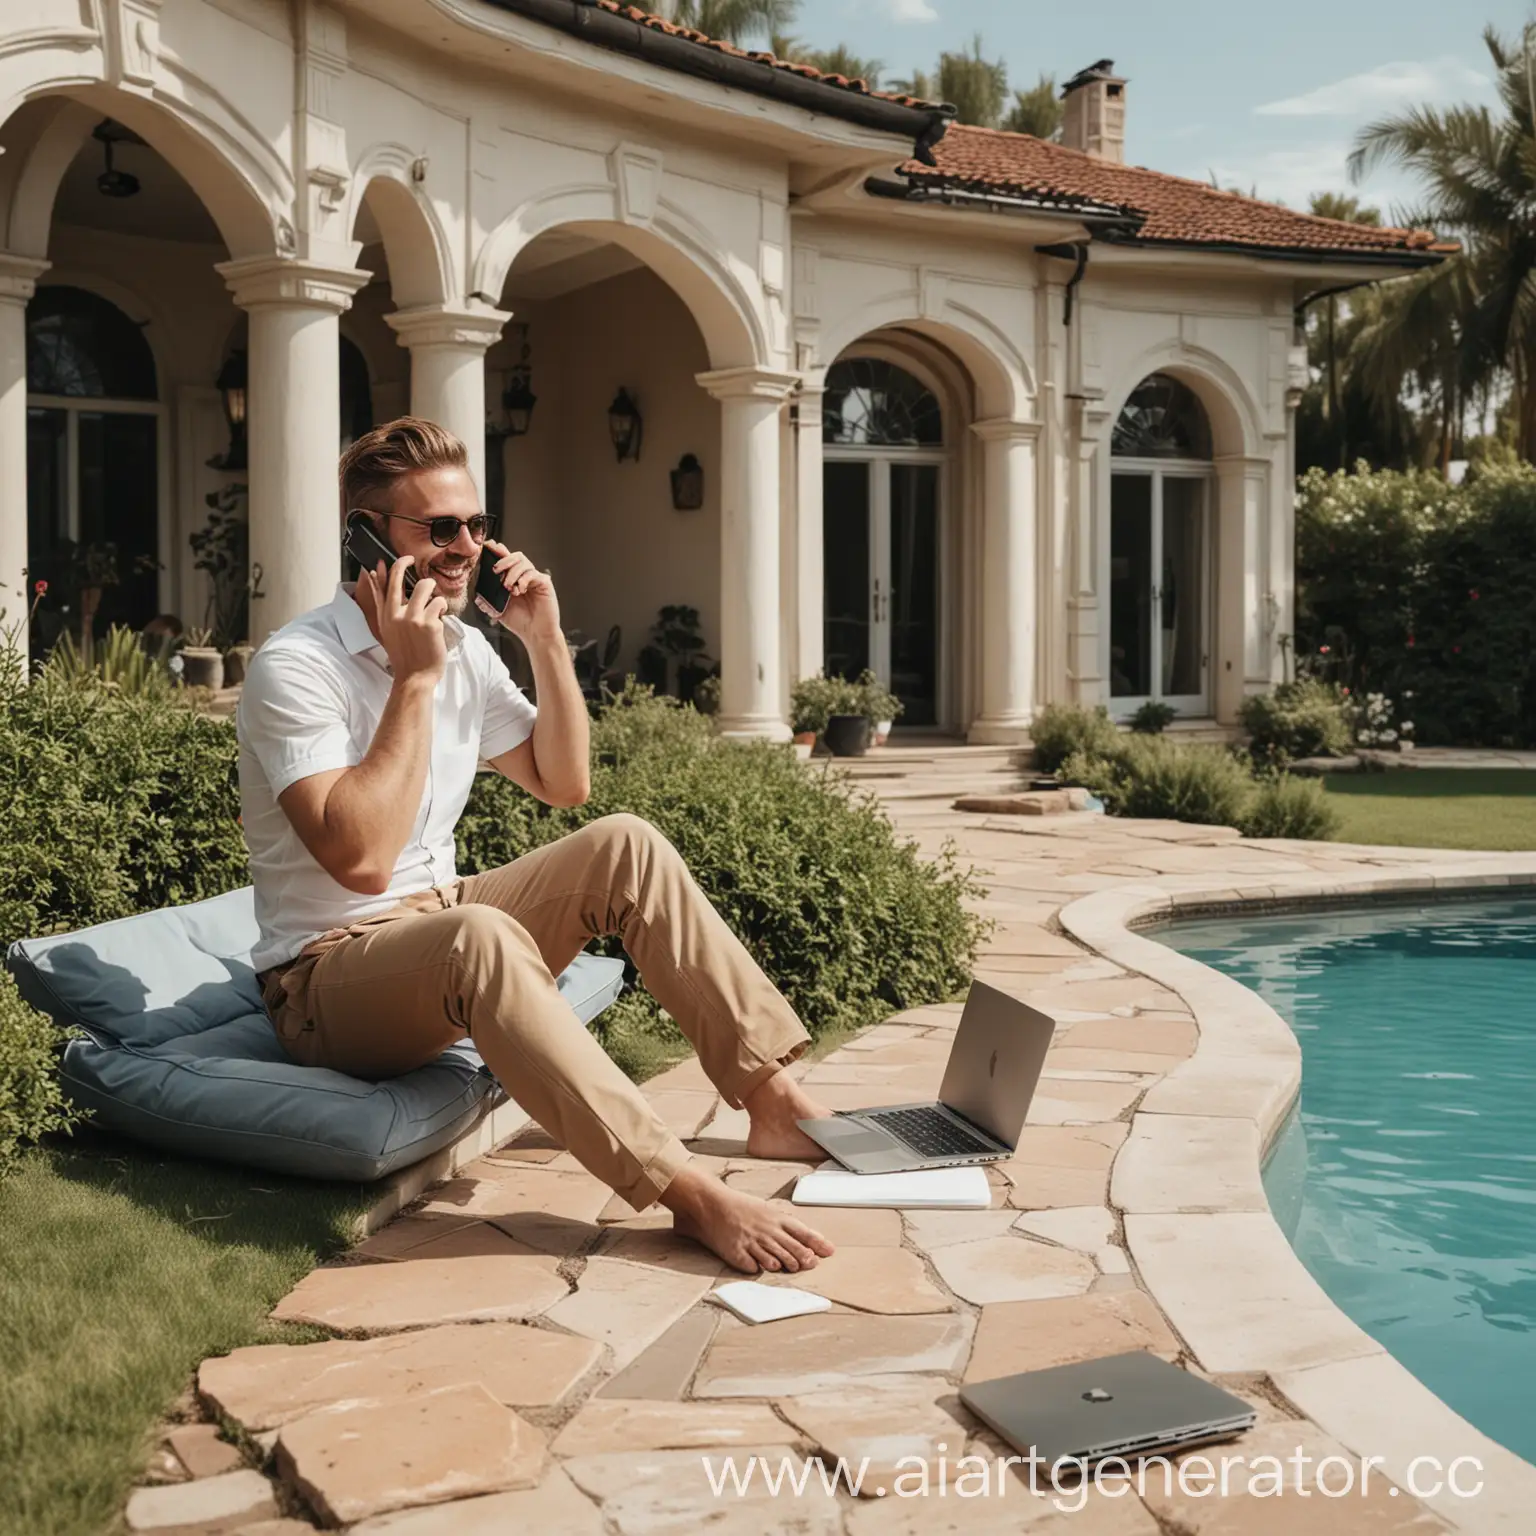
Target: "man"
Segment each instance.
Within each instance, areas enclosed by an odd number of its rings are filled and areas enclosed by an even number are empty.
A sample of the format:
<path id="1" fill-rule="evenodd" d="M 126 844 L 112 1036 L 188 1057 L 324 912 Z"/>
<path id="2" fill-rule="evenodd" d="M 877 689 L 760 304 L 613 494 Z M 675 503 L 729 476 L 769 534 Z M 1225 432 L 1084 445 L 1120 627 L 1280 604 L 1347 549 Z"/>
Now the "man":
<path id="1" fill-rule="evenodd" d="M 554 979 L 594 935 L 619 934 L 647 986 L 685 1032 L 725 1101 L 749 1112 L 748 1153 L 773 1159 L 822 1156 L 795 1120 L 826 1113 L 784 1068 L 804 1051 L 808 1033 L 699 889 L 669 842 L 638 816 L 606 816 L 495 871 L 456 877 L 454 833 L 480 758 L 548 805 L 579 806 L 589 795 L 589 726 L 548 573 L 491 538 L 461 442 L 436 424 L 407 416 L 371 431 L 348 447 L 339 464 L 343 515 L 364 508 L 396 556 L 274 634 L 253 658 L 237 715 L 242 812 L 262 936 L 254 960 L 277 1035 L 294 1060 L 377 1080 L 413 1070 L 468 1035 L 510 1096 L 636 1209 L 659 1201 L 674 1212 L 674 1226 L 743 1271 L 808 1269 L 833 1246 L 801 1221 L 706 1174 L 562 1001 Z M 510 597 L 500 622 L 527 647 L 539 702 L 535 710 L 482 634 L 458 621 L 473 590 L 484 543 Z M 411 567 L 419 578 L 407 600 L 402 579 Z"/>

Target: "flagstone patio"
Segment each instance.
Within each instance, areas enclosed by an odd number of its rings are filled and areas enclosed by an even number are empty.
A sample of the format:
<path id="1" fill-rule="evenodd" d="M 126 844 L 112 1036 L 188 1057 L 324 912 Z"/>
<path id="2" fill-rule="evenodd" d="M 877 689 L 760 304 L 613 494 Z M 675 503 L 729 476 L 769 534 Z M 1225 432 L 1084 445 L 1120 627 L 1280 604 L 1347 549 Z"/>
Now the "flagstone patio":
<path id="1" fill-rule="evenodd" d="M 931 855 L 952 839 L 988 888 L 974 905 L 997 921 L 975 975 L 1055 1013 L 1061 1025 L 1016 1156 L 989 1169 L 991 1209 L 965 1212 L 817 1211 L 812 1218 L 839 1250 L 809 1275 L 772 1277 L 831 1297 L 831 1311 L 753 1328 L 706 1299 L 726 1270 L 702 1249 L 672 1236 L 667 1212 L 634 1213 L 536 1130 L 469 1165 L 347 1256 L 301 1281 L 274 1314 L 332 1329 L 329 1342 L 243 1349 L 202 1364 L 197 1387 L 206 1412 L 239 1427 L 265 1479 L 211 1448 L 209 1433 L 171 1442 L 193 1480 L 139 1491 L 128 1513 L 132 1530 L 296 1536 L 315 1522 L 380 1536 L 786 1531 L 874 1536 L 948 1531 L 1150 1533 L 1516 1531 L 1536 1504 L 1536 1472 L 1461 1422 L 1334 1308 L 1304 1273 L 1269 1214 L 1258 1176 L 1261 1153 L 1296 1093 L 1300 1061 L 1291 1035 L 1253 995 L 1132 931 L 1136 918 L 1181 905 L 1341 895 L 1350 890 L 1536 882 L 1536 858 L 1243 840 L 1228 830 L 1070 814 L 1008 818 L 951 810 L 957 769 L 940 755 L 878 781 L 894 824 Z M 701 1455 L 869 1457 L 871 1485 L 887 1486 L 898 1469 L 1002 1454 L 1005 1447 L 958 1404 L 959 1384 L 1137 1347 L 1221 1380 L 1256 1406 L 1260 1424 L 1235 1451 L 1385 1459 L 1365 1495 L 1320 1498 L 1315 1487 L 1274 1499 L 1096 1492 L 1083 1504 L 1030 1492 L 1015 1466 L 986 1497 L 827 1496 L 815 1475 L 802 1491 L 712 1494 Z M 935 1094 L 961 1006 L 954 1002 L 901 1012 L 799 1071 L 834 1108 Z M 644 1085 L 667 1120 L 732 1183 L 781 1199 L 804 1166 L 746 1159 L 744 1116 L 723 1106 L 692 1060 Z M 1488 1493 L 1477 1501 L 1411 1498 L 1401 1470 L 1415 1454 L 1483 1456 Z"/>

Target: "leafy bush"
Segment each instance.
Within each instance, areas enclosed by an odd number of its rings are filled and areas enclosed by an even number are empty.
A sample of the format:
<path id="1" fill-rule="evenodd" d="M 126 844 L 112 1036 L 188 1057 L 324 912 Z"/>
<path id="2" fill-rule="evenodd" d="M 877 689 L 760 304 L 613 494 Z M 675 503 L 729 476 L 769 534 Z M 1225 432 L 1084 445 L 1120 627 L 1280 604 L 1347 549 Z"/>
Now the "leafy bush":
<path id="1" fill-rule="evenodd" d="M 1129 723 L 1131 730 L 1139 734 L 1154 735 L 1161 734 L 1177 716 L 1177 710 L 1164 700 L 1148 699 L 1133 714 Z"/>
<path id="2" fill-rule="evenodd" d="M 1311 678 L 1280 684 L 1272 693 L 1247 697 L 1240 708 L 1239 721 L 1250 736 L 1250 749 L 1257 764 L 1280 766 L 1300 758 L 1345 755 L 1353 744 L 1353 725 L 1349 704 L 1339 685 Z"/>
<path id="3" fill-rule="evenodd" d="M 1052 703 L 1042 707 L 1033 719 L 1030 732 L 1035 754 L 1035 766 L 1043 772 L 1055 772 L 1073 754 L 1103 755 L 1117 750 L 1123 736 L 1110 718 L 1106 707 L 1101 705 L 1091 709 L 1073 705 Z"/>
<path id="4" fill-rule="evenodd" d="M 820 735 L 832 714 L 863 714 L 864 696 L 859 686 L 839 677 L 814 676 L 800 679 L 794 684 L 791 694 L 791 712 L 792 728 L 795 733 L 811 732 Z"/>
<path id="5" fill-rule="evenodd" d="M 79 1117 L 63 1098 L 56 1070 L 58 1049 L 64 1036 L 51 1020 L 24 1004 L 9 974 L 0 970 L 0 1177 L 10 1170 L 21 1144 L 53 1131 L 68 1129 Z"/>
<path id="6" fill-rule="evenodd" d="M 1238 824 L 1244 836 L 1258 838 L 1279 838 L 1327 840 L 1336 834 L 1341 824 L 1339 813 L 1329 800 L 1321 781 L 1281 774 L 1260 782 Z"/>
<path id="7" fill-rule="evenodd" d="M 1419 741 L 1502 746 L 1536 745 L 1536 498 L 1536 467 L 1509 465 L 1485 467 L 1454 488 L 1432 472 L 1310 472 L 1299 480 L 1297 506 L 1297 660 L 1351 689 L 1352 696 L 1381 692 L 1415 723 Z"/>
<path id="8" fill-rule="evenodd" d="M 984 924 L 965 910 L 960 897 L 980 891 L 949 853 L 932 864 L 895 838 L 875 799 L 805 772 L 783 746 L 719 740 L 699 715 L 632 685 L 593 722 L 591 796 L 583 806 L 557 809 L 541 805 L 498 777 L 480 777 L 458 830 L 460 868 L 465 873 L 495 867 L 607 813 L 630 812 L 647 818 L 672 841 L 703 888 L 813 1033 L 863 1024 L 894 1010 L 950 997 L 966 984 Z M 623 954 L 614 939 L 607 952 Z"/>
<path id="9" fill-rule="evenodd" d="M 21 937 L 66 930 L 220 893 L 248 881 L 246 854 L 238 822 L 235 734 L 230 723 L 193 712 L 172 694 L 130 695 L 90 677 L 73 681 L 46 667 L 29 685 L 20 680 L 13 655 L 0 650 L 0 905 L 0 948 Z"/>
<path id="10" fill-rule="evenodd" d="M 174 686 L 170 673 L 159 658 L 147 651 L 138 633 L 124 626 L 111 625 L 104 638 L 94 646 L 89 661 L 82 653 L 72 633 L 66 630 L 50 652 L 43 670 L 60 683 L 80 685 L 98 683 L 125 694 L 169 695 Z"/>
<path id="11" fill-rule="evenodd" d="M 1060 767 L 1061 778 L 1084 786 L 1103 800 L 1109 813 L 1141 818 L 1163 818 L 1202 824 L 1237 826 L 1252 789 L 1252 779 L 1241 763 L 1223 748 L 1172 743 L 1158 737 L 1125 736 L 1106 752 L 1074 751 Z"/>
<path id="12" fill-rule="evenodd" d="M 865 668 L 855 684 L 861 694 L 861 708 L 852 712 L 865 714 L 873 721 L 893 721 L 903 713 L 904 705 L 878 678 L 873 670 Z"/>

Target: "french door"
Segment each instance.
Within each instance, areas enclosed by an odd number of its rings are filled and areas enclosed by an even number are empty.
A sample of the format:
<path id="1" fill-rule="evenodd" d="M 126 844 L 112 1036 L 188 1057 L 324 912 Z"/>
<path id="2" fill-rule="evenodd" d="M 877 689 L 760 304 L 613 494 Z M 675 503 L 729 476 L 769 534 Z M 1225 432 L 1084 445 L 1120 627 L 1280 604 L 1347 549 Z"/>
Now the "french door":
<path id="1" fill-rule="evenodd" d="M 1209 712 L 1210 535 L 1210 475 L 1205 467 L 1176 468 L 1165 465 L 1122 469 L 1118 464 L 1112 476 L 1109 563 L 1110 648 L 1109 674 L 1114 713 L 1123 717 L 1150 699 L 1165 701 L 1182 715 L 1201 716 Z"/>
<path id="2" fill-rule="evenodd" d="M 939 562 L 943 459 L 909 454 L 845 457 L 828 452 L 824 465 L 824 650 L 827 675 L 855 678 L 868 667 L 904 704 L 903 725 L 935 725 L 939 719 Z"/>

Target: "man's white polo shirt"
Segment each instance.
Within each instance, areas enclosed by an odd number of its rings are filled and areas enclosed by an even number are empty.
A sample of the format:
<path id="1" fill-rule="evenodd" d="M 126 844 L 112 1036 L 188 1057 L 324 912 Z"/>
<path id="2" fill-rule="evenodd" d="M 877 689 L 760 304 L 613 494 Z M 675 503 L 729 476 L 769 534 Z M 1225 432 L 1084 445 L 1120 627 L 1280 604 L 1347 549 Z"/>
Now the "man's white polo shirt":
<path id="1" fill-rule="evenodd" d="M 293 958 L 313 937 L 387 909 L 414 893 L 456 879 L 454 831 L 470 792 L 478 761 L 508 752 L 530 736 L 536 712 L 484 635 L 452 618 L 447 619 L 448 661 L 435 693 L 431 761 L 412 835 L 398 857 L 388 889 L 380 895 L 359 895 L 333 880 L 306 849 L 277 803 L 284 790 L 305 777 L 358 765 L 372 741 L 392 686 L 387 655 L 375 639 L 347 584 L 339 584 L 333 601 L 296 619 L 268 638 L 250 664 L 236 716 L 242 820 L 253 875 L 260 940 L 251 960 L 257 972 Z"/>

